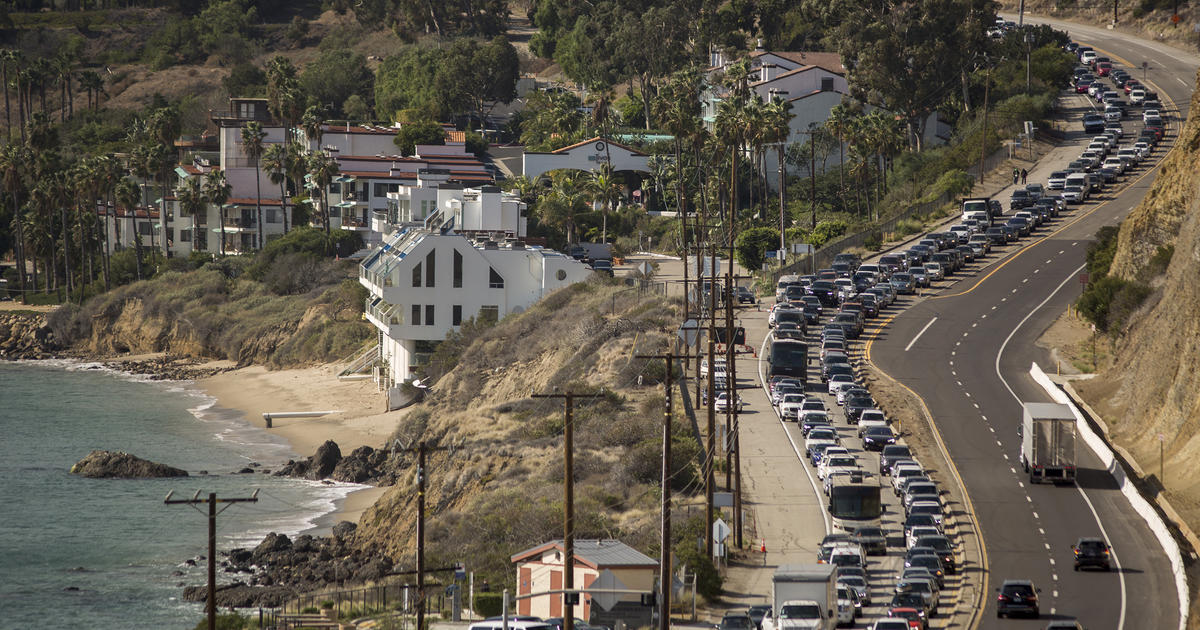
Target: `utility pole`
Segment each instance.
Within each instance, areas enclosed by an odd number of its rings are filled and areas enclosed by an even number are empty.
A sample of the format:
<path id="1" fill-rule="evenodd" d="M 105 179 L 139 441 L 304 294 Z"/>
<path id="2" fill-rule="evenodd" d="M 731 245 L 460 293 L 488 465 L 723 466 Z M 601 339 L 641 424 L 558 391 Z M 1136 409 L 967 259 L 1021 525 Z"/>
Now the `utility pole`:
<path id="1" fill-rule="evenodd" d="M 990 84 L 990 62 L 985 55 L 985 62 L 986 66 L 985 75 L 985 94 L 983 110 L 983 124 L 981 136 L 980 165 L 979 181 L 982 185 L 985 175 L 985 167 L 987 128 L 988 104 Z"/>
<path id="2" fill-rule="evenodd" d="M 425 630 L 424 620 L 426 609 L 426 602 L 424 576 L 426 572 L 424 559 L 425 543 L 426 455 L 431 451 L 446 451 L 453 452 L 455 446 L 431 446 L 422 441 L 413 446 L 395 450 L 400 451 L 417 453 L 417 515 L 416 532 L 417 542 L 416 577 L 417 599 L 415 609 L 417 630 Z"/>
<path id="3" fill-rule="evenodd" d="M 810 194 L 811 216 L 811 229 L 815 230 L 817 226 L 817 215 L 815 175 L 815 132 L 810 125 L 809 137 L 810 151 Z"/>
<path id="4" fill-rule="evenodd" d="M 660 545 L 660 599 L 659 630 L 669 630 L 672 577 L 671 548 L 671 494 L 670 485 L 672 474 L 671 445 L 673 412 L 673 382 L 674 360 L 678 358 L 687 358 L 688 354 L 676 354 L 670 352 L 657 355 L 636 355 L 639 359 L 664 359 L 666 363 L 666 374 L 664 383 L 665 399 L 662 440 L 663 454 L 661 476 L 662 491 Z M 564 630 L 566 621 L 564 613 Z"/>
<path id="5" fill-rule="evenodd" d="M 1020 0 L 1019 9 L 1018 23 L 1018 27 L 1023 27 L 1023 17 L 1025 5 L 1025 0 Z"/>
<path id="6" fill-rule="evenodd" d="M 164 500 L 165 505 L 188 505 L 199 511 L 198 504 L 207 504 L 208 532 L 207 574 L 208 580 L 206 602 L 207 626 L 208 630 L 216 630 L 216 606 L 215 602 L 216 582 L 216 516 L 230 506 L 227 505 L 218 512 L 216 504 L 253 503 L 257 502 L 257 488 L 250 497 L 218 499 L 215 492 L 210 492 L 206 498 L 200 498 L 200 493 L 198 489 L 191 499 L 172 499 L 173 490 L 168 493 Z"/>
<path id="7" fill-rule="evenodd" d="M 605 394 L 576 394 L 572 392 L 559 394 L 532 394 L 531 398 L 560 398 L 564 400 L 564 542 L 563 620 L 562 630 L 574 630 L 574 606 L 578 598 L 578 593 L 573 593 L 574 585 L 573 575 L 574 569 L 574 521 L 573 456 L 573 401 L 577 398 L 593 399 L 602 398 Z"/>

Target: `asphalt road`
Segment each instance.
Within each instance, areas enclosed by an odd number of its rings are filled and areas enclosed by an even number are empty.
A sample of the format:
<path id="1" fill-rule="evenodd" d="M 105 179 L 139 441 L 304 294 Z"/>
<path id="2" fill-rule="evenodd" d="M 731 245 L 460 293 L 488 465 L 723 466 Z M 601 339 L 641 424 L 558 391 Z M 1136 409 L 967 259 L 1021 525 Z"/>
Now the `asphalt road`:
<path id="1" fill-rule="evenodd" d="M 984 628 L 1041 628 L 1051 619 L 1077 618 L 1087 628 L 1179 628 L 1175 583 L 1166 557 L 1142 519 L 1134 513 L 1096 457 L 1080 443 L 1078 487 L 1031 485 L 1018 465 L 1020 401 L 1049 401 L 1043 390 L 1027 376 L 1033 361 L 1053 372 L 1048 353 L 1035 345 L 1036 338 L 1078 297 L 1086 244 L 1100 226 L 1116 224 L 1142 199 L 1153 180 L 1153 171 L 1136 174 L 1126 189 L 1096 204 L 1082 206 L 1021 242 L 1025 246 L 993 256 L 974 272 L 897 316 L 870 346 L 870 360 L 923 397 L 963 478 L 982 529 L 990 571 L 988 603 L 980 625 Z M 1170 111 L 1173 136 L 1186 116 L 1197 67 L 1197 57 L 1109 30 L 1050 22 L 1122 64 L 1140 69 L 1143 59 L 1149 63 L 1148 78 Z M 996 620 L 994 590 L 1006 578 L 1031 578 L 1041 589 L 1042 621 Z M 1112 543 L 1121 569 L 1110 573 L 1073 572 L 1071 545 L 1080 536 L 1106 536 Z"/>

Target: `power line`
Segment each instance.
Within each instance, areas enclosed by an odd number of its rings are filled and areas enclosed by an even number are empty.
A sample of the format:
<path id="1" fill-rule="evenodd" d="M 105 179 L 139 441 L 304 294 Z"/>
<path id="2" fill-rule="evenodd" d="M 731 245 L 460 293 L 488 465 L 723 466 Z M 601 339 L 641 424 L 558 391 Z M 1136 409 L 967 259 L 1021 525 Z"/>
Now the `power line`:
<path id="1" fill-rule="evenodd" d="M 208 504 L 208 543 L 207 566 L 208 579 L 207 592 L 207 630 L 216 630 L 216 609 L 215 602 L 216 580 L 216 516 L 230 506 L 228 505 L 217 511 L 217 503 L 229 504 L 238 503 L 257 503 L 258 489 L 249 497 L 239 498 L 218 498 L 215 492 L 209 493 L 207 498 L 201 498 L 198 489 L 191 499 L 172 499 L 173 490 L 164 498 L 164 504 L 171 505 L 188 505 L 199 511 L 198 504 Z"/>

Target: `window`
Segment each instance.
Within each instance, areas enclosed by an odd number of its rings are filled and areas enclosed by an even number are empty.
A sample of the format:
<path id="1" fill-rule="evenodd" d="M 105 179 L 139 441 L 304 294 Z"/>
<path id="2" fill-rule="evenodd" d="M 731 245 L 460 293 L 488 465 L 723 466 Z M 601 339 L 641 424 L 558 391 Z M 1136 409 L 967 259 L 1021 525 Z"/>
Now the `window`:
<path id="1" fill-rule="evenodd" d="M 422 267 L 421 263 L 419 263 L 414 266 L 412 273 L 412 287 L 421 287 Z"/>
<path id="2" fill-rule="evenodd" d="M 498 289 L 504 289 L 504 279 L 497 273 L 495 269 L 489 267 L 489 288 Z"/>
<path id="3" fill-rule="evenodd" d="M 181 229 L 180 232 L 180 238 L 179 236 L 181 242 L 192 242 L 192 231 L 189 227 L 188 229 Z"/>
<path id="4" fill-rule="evenodd" d="M 415 326 L 421 325 L 421 305 L 411 305 L 411 324 Z"/>
<path id="5" fill-rule="evenodd" d="M 278 210 L 272 208 L 264 209 L 266 223 L 280 223 L 279 215 L 278 214 Z"/>
<path id="6" fill-rule="evenodd" d="M 425 262 L 425 274 L 426 280 L 425 287 L 435 287 L 435 250 L 431 250 L 427 256 Z"/>
<path id="7" fill-rule="evenodd" d="M 833 91 L 834 87 L 834 79 L 831 77 L 822 77 L 821 82 L 820 91 Z"/>
<path id="8" fill-rule="evenodd" d="M 462 288 L 463 278 L 463 256 L 456 248 L 453 252 L 453 288 Z"/>
<path id="9" fill-rule="evenodd" d="M 331 183 L 329 186 L 329 194 L 341 194 L 342 191 L 340 183 Z"/>
<path id="10" fill-rule="evenodd" d="M 481 322 L 494 323 L 498 321 L 499 309 L 496 305 L 481 306 L 478 317 Z"/>
<path id="11" fill-rule="evenodd" d="M 430 326 L 434 326 L 434 305 L 425 305 L 425 325 Z"/>
<path id="12" fill-rule="evenodd" d="M 462 321 L 462 305 L 454 305 L 452 308 L 452 325 L 457 326 L 461 325 Z"/>
<path id="13" fill-rule="evenodd" d="M 383 183 L 374 183 L 374 196 L 378 198 L 381 197 L 386 197 L 387 192 L 389 192 L 389 184 Z"/>
<path id="14" fill-rule="evenodd" d="M 199 230 L 194 235 L 194 244 L 193 249 L 199 251 L 206 251 L 208 247 L 207 242 L 207 233 L 203 230 Z"/>
<path id="15" fill-rule="evenodd" d="M 137 224 L 137 230 L 140 235 L 144 236 L 148 236 L 152 234 L 152 226 L 150 222 L 141 222 Z"/>

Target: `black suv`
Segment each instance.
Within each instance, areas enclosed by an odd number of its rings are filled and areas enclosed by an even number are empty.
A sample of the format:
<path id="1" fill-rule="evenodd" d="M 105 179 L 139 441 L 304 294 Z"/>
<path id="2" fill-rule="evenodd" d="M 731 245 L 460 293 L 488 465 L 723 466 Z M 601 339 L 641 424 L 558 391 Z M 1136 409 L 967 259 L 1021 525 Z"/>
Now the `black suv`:
<path id="1" fill-rule="evenodd" d="M 1037 594 L 1039 591 L 1030 580 L 1015 579 L 1004 581 L 998 590 L 997 605 L 997 617 L 1001 618 L 1015 613 L 1024 614 L 1036 619 L 1040 616 Z"/>
<path id="2" fill-rule="evenodd" d="M 1101 538 L 1085 538 L 1078 540 L 1072 547 L 1074 555 L 1074 570 L 1079 570 L 1086 567 L 1093 567 L 1105 570 L 1111 570 L 1111 554 L 1107 543 Z"/>
<path id="3" fill-rule="evenodd" d="M 1083 126 L 1085 134 L 1095 134 L 1102 133 L 1104 129 L 1105 123 L 1103 116 L 1099 114 L 1092 113 L 1090 114 L 1086 114 L 1083 118 Z"/>

